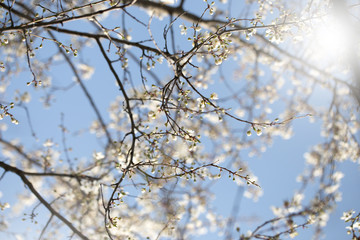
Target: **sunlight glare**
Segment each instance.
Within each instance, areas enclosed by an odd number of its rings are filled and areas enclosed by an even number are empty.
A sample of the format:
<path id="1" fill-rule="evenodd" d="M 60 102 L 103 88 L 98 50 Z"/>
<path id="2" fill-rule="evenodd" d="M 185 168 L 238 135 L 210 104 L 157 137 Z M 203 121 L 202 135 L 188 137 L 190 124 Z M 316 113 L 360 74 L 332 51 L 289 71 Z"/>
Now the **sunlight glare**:
<path id="1" fill-rule="evenodd" d="M 342 23 L 339 19 L 335 19 L 334 17 L 328 17 L 320 22 L 317 27 L 314 28 L 313 37 L 313 44 L 312 48 L 314 54 L 318 57 L 322 59 L 324 58 L 329 60 L 329 58 L 336 60 L 345 58 L 348 50 L 351 45 L 351 32 L 347 24 Z"/>

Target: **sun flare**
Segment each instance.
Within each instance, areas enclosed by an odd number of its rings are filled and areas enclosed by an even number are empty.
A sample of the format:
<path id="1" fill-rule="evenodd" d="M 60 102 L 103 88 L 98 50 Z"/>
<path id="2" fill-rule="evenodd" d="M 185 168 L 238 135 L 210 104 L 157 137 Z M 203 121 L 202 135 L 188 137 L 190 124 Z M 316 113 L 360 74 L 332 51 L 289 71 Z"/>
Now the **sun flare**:
<path id="1" fill-rule="evenodd" d="M 312 38 L 312 45 L 311 50 L 315 55 L 321 59 L 333 60 L 337 60 L 341 59 L 346 58 L 348 52 L 352 45 L 352 41 L 351 32 L 349 26 L 338 19 L 334 17 L 325 18 L 314 27 L 311 38 Z"/>

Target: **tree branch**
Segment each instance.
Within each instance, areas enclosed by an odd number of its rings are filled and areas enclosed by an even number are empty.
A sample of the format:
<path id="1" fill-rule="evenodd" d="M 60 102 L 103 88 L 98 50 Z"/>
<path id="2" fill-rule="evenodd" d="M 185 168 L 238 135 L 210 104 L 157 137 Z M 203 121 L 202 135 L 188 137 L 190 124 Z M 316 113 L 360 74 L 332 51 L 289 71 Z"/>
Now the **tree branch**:
<path id="1" fill-rule="evenodd" d="M 82 239 L 84 240 L 88 240 L 88 238 L 81 232 L 76 228 L 75 228 L 71 222 L 70 222 L 63 216 L 50 205 L 40 194 L 34 187 L 33 185 L 28 179 L 25 175 L 26 175 L 26 173 L 19 169 L 11 166 L 3 162 L 0 162 L 0 167 L 1 167 L 6 171 L 12 172 L 13 173 L 20 177 L 23 182 L 29 189 L 45 207 L 50 211 L 52 215 L 54 215 L 58 218 L 66 225 L 77 235 Z"/>

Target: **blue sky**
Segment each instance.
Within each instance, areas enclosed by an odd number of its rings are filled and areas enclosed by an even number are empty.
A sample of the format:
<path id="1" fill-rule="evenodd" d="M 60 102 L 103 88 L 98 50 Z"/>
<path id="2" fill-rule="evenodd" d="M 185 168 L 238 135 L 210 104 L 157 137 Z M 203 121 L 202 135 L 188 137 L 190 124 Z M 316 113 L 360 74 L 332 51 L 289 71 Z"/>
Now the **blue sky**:
<path id="1" fill-rule="evenodd" d="M 305 167 L 303 154 L 313 146 L 322 141 L 321 133 L 321 121 L 314 116 L 315 122 L 311 123 L 308 118 L 298 119 L 292 122 L 294 135 L 290 140 L 284 140 L 279 137 L 275 137 L 272 145 L 267 147 L 267 151 L 259 156 L 249 157 L 247 150 L 242 153 L 243 160 L 247 162 L 251 170 L 257 177 L 264 193 L 256 203 L 242 196 L 238 214 L 238 219 L 247 219 L 255 216 L 257 220 L 252 225 L 241 221 L 234 226 L 240 226 L 241 232 L 246 229 L 253 230 L 256 226 L 273 217 L 270 206 L 281 206 L 283 200 L 290 198 L 299 185 L 296 181 L 296 176 L 300 174 Z M 25 112 L 19 108 L 13 110 L 21 124 L 13 126 L 8 119 L 1 120 L 8 124 L 8 129 L 4 134 L 7 139 L 18 138 L 25 143 L 28 150 L 50 138 L 55 142 L 61 142 L 61 132 L 59 126 L 61 122 L 61 113 L 65 112 L 64 125 L 72 131 L 77 131 L 85 129 L 90 125 L 95 116 L 87 101 L 79 90 L 79 85 L 68 91 L 59 91 L 50 109 L 44 109 L 39 97 L 43 95 L 42 91 L 37 91 L 31 88 L 32 99 L 28 106 L 37 138 L 32 137 L 27 122 Z M 95 67 L 94 76 L 85 82 L 103 116 L 108 120 L 107 110 L 110 102 L 119 94 L 118 89 L 115 84 L 115 80 L 108 70 L 104 60 L 98 58 L 99 49 L 95 47 L 85 47 L 84 54 L 80 53 L 77 59 Z M 327 239 L 347 239 L 345 225 L 340 218 L 343 211 L 359 208 L 360 192 L 353 189 L 354 185 L 360 181 L 359 168 L 355 163 L 345 162 L 336 164 L 345 173 L 340 190 L 343 194 L 343 201 L 338 204 L 324 230 Z M 238 186 L 225 176 L 211 187 L 216 197 L 212 205 L 221 215 L 230 216 L 234 198 Z M 101 150 L 101 142 L 86 132 L 75 137 L 68 135 L 68 145 L 76 147 L 75 151 L 69 154 L 73 157 L 91 157 L 94 151 Z M 0 183 L 0 190 L 3 194 L 1 201 L 8 201 L 13 206 L 17 198 L 16 194 L 25 191 L 17 177 L 8 173 Z M 51 69 L 54 85 L 61 86 L 66 86 L 72 82 L 73 74 L 63 63 Z M 20 233 L 30 227 L 32 231 L 30 238 L 38 236 L 38 232 L 33 231 L 33 228 L 38 229 L 29 221 L 22 222 L 19 215 L 9 230 Z M 23 85 L 31 76 L 27 73 L 19 75 L 4 94 L 3 98 L 11 98 L 15 89 L 20 88 L 25 89 Z M 220 98 L 230 94 L 214 73 L 214 83 L 204 93 L 209 94 L 216 90 Z M 147 29 L 128 21 L 133 39 L 143 39 Z M 161 40 L 163 28 L 167 22 L 160 22 L 154 19 L 151 29 L 161 45 Z M 164 79 L 169 78 L 170 74 L 166 69 L 168 64 L 164 63 L 153 69 L 159 77 Z M 318 94 L 312 100 L 314 105 L 327 104 L 330 99 L 326 94 L 322 95 L 322 90 L 318 90 Z M 278 117 L 277 113 L 282 111 L 284 107 L 283 102 L 279 101 L 272 104 L 273 111 L 268 118 Z M 228 60 L 222 66 L 225 73 L 237 68 L 236 61 Z M 134 79 L 139 79 L 138 65 L 129 59 L 129 66 Z M 310 239 L 313 229 L 302 230 L 298 239 Z M 233 1 L 232 16 L 236 17 L 237 11 L 241 11 L 243 6 L 237 2 Z M 179 35 L 180 30 L 176 27 L 184 21 L 178 20 L 174 30 L 178 32 L 177 37 L 186 41 L 186 37 Z M 200 9 L 203 3 L 199 1 L 187 8 L 195 10 Z M 48 44 L 49 52 L 43 53 L 39 52 L 39 56 L 50 54 L 56 50 Z M 219 239 L 211 234 L 197 239 Z M 83 27 L 82 22 L 69 25 L 73 28 Z M 190 47 L 188 42 L 178 41 L 178 45 L 186 45 L 185 50 Z M 144 12 L 133 11 L 145 19 L 148 19 Z M 10 213 L 8 209 L 1 213 L 7 218 Z M 46 216 L 46 211 L 42 207 L 39 215 Z M 13 236 L 0 233 L 0 238 Z M 234 82 L 234 89 L 243 84 Z M 39 218 L 39 222 L 45 222 L 47 218 Z M 254 134 L 249 138 L 262 138 Z M 226 103 L 231 107 L 234 102 L 230 101 Z M 112 18 L 110 17 L 107 23 L 111 24 Z M 239 128 L 247 128 L 243 124 Z M 286 92 L 286 83 L 283 91 Z M 63 146 L 56 147 L 61 150 Z M 264 67 L 264 72 L 269 71 Z M 265 73 L 264 80 L 268 77 Z"/>

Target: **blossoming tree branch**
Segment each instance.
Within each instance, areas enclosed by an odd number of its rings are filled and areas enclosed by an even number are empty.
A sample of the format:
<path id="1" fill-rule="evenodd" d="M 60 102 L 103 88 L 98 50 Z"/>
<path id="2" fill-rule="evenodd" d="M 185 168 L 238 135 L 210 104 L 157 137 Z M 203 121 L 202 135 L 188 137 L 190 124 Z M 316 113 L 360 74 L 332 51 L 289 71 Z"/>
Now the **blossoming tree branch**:
<path id="1" fill-rule="evenodd" d="M 347 173 L 342 166 L 346 161 L 358 168 L 360 162 L 359 129 L 360 77 L 358 64 L 360 35 L 358 30 L 360 5 L 357 1 L 321 0 L 302 1 L 160 0 L 35 1 L 3 0 L 0 4 L 0 151 L 0 238 L 19 239 L 204 239 L 212 234 L 225 239 L 283 239 L 311 235 L 316 239 L 325 235 L 330 216 L 343 201 L 340 186 Z M 296 182 L 296 188 L 278 198 L 276 205 L 265 206 L 273 213 L 256 212 L 260 220 L 242 220 L 242 197 L 256 202 L 278 188 L 278 182 L 262 185 L 262 179 L 275 179 L 277 170 L 283 168 L 279 157 L 266 157 L 266 150 L 272 146 L 281 146 L 286 140 L 297 146 L 307 145 L 306 151 L 291 155 L 287 161 L 300 162 L 301 169 L 287 169 L 293 179 L 284 176 L 281 182 Z M 347 239 L 360 239 L 359 205 L 353 204 L 337 219 Z M 256 174 L 260 171 L 251 167 L 253 160 L 262 156 L 272 165 L 264 176 Z M 292 140 L 298 131 L 305 132 L 314 126 L 305 139 Z M 231 214 L 222 210 L 224 206 L 231 206 Z M 225 190 L 227 200 L 218 201 Z"/>

